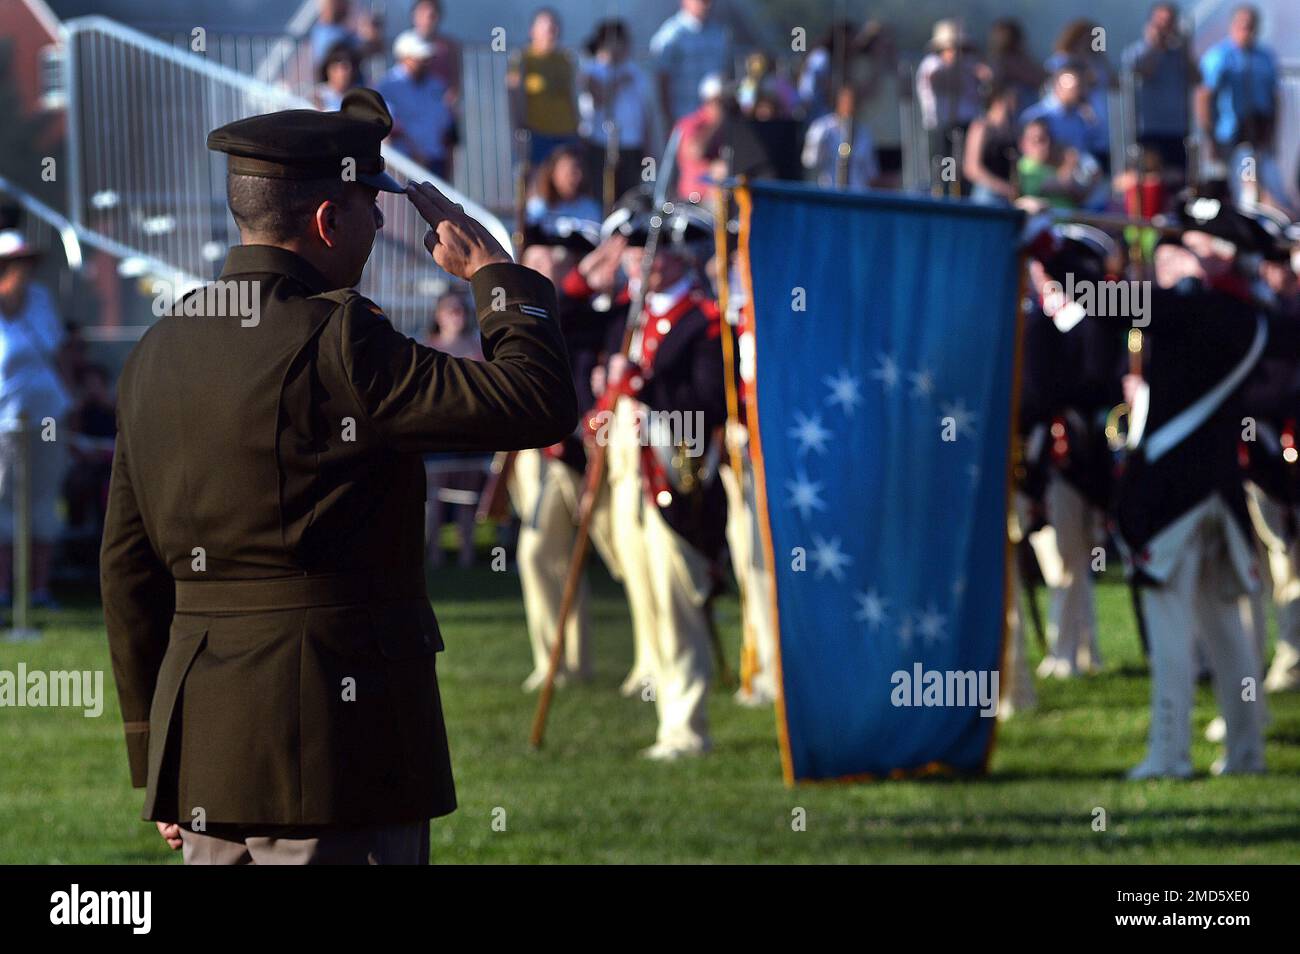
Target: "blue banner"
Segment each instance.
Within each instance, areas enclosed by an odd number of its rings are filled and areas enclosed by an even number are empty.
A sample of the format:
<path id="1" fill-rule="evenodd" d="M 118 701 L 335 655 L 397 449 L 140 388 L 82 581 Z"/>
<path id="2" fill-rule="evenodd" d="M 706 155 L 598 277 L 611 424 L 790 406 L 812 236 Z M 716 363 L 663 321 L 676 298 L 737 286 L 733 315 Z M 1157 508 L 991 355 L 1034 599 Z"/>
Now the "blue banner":
<path id="1" fill-rule="evenodd" d="M 923 199 L 829 192 L 775 184 L 752 186 L 747 242 L 754 303 L 759 447 L 774 566 L 784 704 L 783 754 L 788 779 L 825 779 L 983 768 L 995 721 L 1003 624 L 1008 453 L 1015 353 L 1018 213 Z"/>

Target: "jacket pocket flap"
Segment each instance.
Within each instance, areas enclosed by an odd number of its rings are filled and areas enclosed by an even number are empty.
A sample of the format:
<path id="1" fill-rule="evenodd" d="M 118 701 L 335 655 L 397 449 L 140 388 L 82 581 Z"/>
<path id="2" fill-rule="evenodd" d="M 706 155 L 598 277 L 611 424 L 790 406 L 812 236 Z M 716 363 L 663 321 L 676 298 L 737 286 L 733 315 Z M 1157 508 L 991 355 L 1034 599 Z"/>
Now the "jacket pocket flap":
<path id="1" fill-rule="evenodd" d="M 444 647 L 435 615 L 426 601 L 391 604 L 371 609 L 376 640 L 382 655 L 389 660 L 409 659 L 429 655 L 442 651 Z"/>

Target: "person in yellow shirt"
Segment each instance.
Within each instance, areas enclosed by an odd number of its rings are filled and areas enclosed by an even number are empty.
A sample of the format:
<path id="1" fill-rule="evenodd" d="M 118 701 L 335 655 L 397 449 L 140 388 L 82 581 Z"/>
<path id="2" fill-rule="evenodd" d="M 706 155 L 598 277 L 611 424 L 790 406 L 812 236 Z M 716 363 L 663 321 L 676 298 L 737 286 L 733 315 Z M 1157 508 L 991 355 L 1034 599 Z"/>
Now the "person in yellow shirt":
<path id="1" fill-rule="evenodd" d="M 513 56 L 507 76 L 507 85 L 511 93 L 513 125 L 529 134 L 528 159 L 532 166 L 538 166 L 558 147 L 576 142 L 579 120 L 575 92 L 575 66 L 569 53 L 558 46 L 561 31 L 559 15 L 550 7 L 542 7 L 534 15 L 530 26 L 528 46 Z"/>

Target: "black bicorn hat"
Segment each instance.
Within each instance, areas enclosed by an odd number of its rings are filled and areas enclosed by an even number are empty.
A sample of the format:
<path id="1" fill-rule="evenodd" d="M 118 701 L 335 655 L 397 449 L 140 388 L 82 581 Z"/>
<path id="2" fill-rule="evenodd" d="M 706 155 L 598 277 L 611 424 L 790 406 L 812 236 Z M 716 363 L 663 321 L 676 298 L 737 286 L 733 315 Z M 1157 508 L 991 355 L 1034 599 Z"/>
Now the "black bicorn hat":
<path id="1" fill-rule="evenodd" d="M 217 128 L 208 134 L 207 148 L 228 154 L 228 170 L 234 174 L 283 179 L 321 179 L 339 177 L 346 171 L 345 160 L 353 160 L 356 181 L 386 192 L 403 193 L 404 189 L 386 172 L 380 149 L 394 122 L 382 97 L 376 90 L 358 87 L 346 92 L 339 111 L 294 109 L 248 117 Z"/>
<path id="2" fill-rule="evenodd" d="M 1187 230 L 1199 231 L 1230 242 L 1242 253 L 1253 253 L 1272 260 L 1286 260 L 1289 254 L 1288 221 L 1277 211 L 1259 204 L 1235 206 L 1225 199 L 1205 197 L 1187 197 L 1176 209 L 1175 218 L 1178 225 Z"/>

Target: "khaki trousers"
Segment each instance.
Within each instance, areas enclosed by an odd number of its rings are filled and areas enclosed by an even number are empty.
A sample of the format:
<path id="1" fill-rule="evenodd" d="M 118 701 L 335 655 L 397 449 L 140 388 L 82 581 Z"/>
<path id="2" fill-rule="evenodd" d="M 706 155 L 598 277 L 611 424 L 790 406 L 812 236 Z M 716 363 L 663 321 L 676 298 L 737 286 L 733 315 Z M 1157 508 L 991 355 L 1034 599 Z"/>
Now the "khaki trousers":
<path id="1" fill-rule="evenodd" d="M 1229 771 L 1262 770 L 1264 757 L 1263 728 L 1266 718 L 1261 694 L 1252 701 L 1243 700 L 1243 681 L 1249 678 L 1259 690 L 1260 664 L 1252 639 L 1246 634 L 1239 607 L 1240 585 L 1228 554 L 1225 521 L 1230 520 L 1224 507 L 1208 509 L 1187 540 L 1181 556 L 1164 585 L 1142 588 L 1142 604 L 1149 634 L 1151 671 L 1151 719 L 1147 762 L 1170 773 L 1190 773 L 1190 723 L 1195 681 L 1193 641 L 1198 628 L 1204 639 L 1218 705 L 1226 726 L 1226 765 Z"/>
<path id="2" fill-rule="evenodd" d="M 655 597 L 651 584 L 650 560 L 645 545 L 645 515 L 648 508 L 643 487 L 640 456 L 641 448 L 634 402 L 625 398 L 618 401 L 614 420 L 609 430 L 606 471 L 609 490 L 609 509 L 614 556 L 619 566 L 632 620 L 634 645 L 633 665 L 623 685 L 624 694 L 640 691 L 654 683 L 658 670 Z"/>
<path id="3" fill-rule="evenodd" d="M 745 459 L 745 492 L 742 497 L 740 482 L 728 463 L 718 471 L 726 493 L 728 509 L 726 531 L 733 567 L 743 598 L 743 624 L 746 630 L 745 636 L 755 648 L 756 663 L 751 682 L 751 694 L 757 699 L 774 700 L 777 694 L 776 637 L 772 616 L 770 583 L 766 570 L 754 502 L 752 471 Z"/>
<path id="4" fill-rule="evenodd" d="M 429 825 L 427 821 L 399 825 L 329 828 L 269 828 L 265 826 L 211 825 L 202 833 L 181 827 L 183 861 L 189 865 L 427 865 L 429 861 Z"/>
<path id="5" fill-rule="evenodd" d="M 1041 531 L 1030 538 L 1050 592 L 1050 604 L 1046 635 L 1057 675 L 1072 675 L 1100 666 L 1091 564 L 1094 543 L 1095 510 L 1081 494 L 1060 476 L 1052 475 L 1045 492 L 1044 504 L 1052 532 Z"/>
<path id="6" fill-rule="evenodd" d="M 1292 690 L 1300 687 L 1300 538 L 1286 541 L 1287 508 L 1274 500 L 1253 484 L 1247 484 L 1253 518 L 1267 556 L 1264 564 L 1269 574 L 1278 627 L 1278 639 L 1273 660 L 1264 685 L 1268 691 Z"/>
<path id="7" fill-rule="evenodd" d="M 657 744 L 686 749 L 703 749 L 709 746 L 707 696 L 712 668 L 708 619 L 705 607 L 710 587 L 709 562 L 667 525 L 656 506 L 646 499 L 641 476 L 640 445 L 633 402 L 626 399 L 619 402 L 609 448 L 612 512 L 616 546 L 631 609 L 638 656 L 635 666 L 649 665 L 658 720 Z"/>
<path id="8" fill-rule="evenodd" d="M 536 449 L 518 452 L 509 485 L 512 502 L 521 520 L 516 555 L 535 672 L 547 672 L 567 572 L 575 541 L 583 476 L 561 462 L 547 457 Z M 588 587 L 584 577 L 566 623 L 564 671 L 585 678 L 590 672 L 590 629 L 587 605 Z M 615 577 L 619 574 L 610 539 L 609 493 L 603 489 L 592 514 L 591 537 L 593 545 Z"/>

